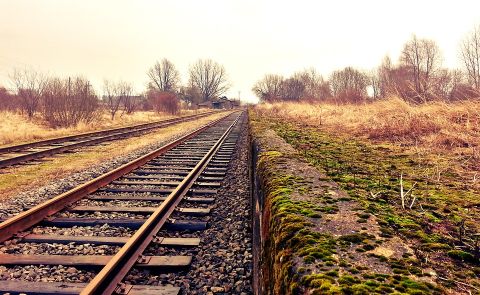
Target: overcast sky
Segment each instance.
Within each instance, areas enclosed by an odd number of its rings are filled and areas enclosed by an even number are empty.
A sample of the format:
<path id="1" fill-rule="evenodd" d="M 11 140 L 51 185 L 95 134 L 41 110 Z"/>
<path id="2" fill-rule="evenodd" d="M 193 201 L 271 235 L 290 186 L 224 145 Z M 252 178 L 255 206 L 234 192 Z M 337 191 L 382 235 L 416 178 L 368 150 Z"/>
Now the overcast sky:
<path id="1" fill-rule="evenodd" d="M 480 1 L 381 0 L 319 1 L 296 0 L 292 1 L 270 0 L 178 0 L 174 1 L 146 0 L 0 0 L 0 84 L 8 84 L 8 76 L 14 67 L 30 67 L 56 75 L 84 75 L 100 92 L 103 79 L 130 81 L 138 92 L 145 90 L 147 69 L 157 60 L 167 58 L 173 62 L 182 74 L 183 82 L 187 82 L 188 66 L 200 58 L 210 58 L 224 65 L 233 85 L 227 96 L 236 98 L 240 90 L 242 99 L 253 99 L 252 84 L 267 73 L 289 74 L 311 66 L 327 77 L 333 70 L 348 66 L 369 70 L 377 66 L 387 53 L 396 62 L 403 45 L 414 33 L 419 37 L 435 39 L 443 52 L 445 67 L 460 67 L 458 48 L 460 40 L 480 22 Z"/>

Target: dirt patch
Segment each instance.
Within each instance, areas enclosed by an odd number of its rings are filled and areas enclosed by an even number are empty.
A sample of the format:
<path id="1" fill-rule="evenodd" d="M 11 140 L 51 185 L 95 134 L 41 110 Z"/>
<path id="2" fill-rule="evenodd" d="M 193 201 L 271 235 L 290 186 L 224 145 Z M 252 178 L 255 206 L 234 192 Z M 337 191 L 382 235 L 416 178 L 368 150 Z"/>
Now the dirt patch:
<path id="1" fill-rule="evenodd" d="M 381 245 L 370 251 L 367 253 L 372 253 L 372 254 L 384 256 L 388 258 L 393 258 L 400 259 L 406 254 L 414 255 L 414 250 L 410 248 L 403 240 L 395 236 L 387 240 Z"/>

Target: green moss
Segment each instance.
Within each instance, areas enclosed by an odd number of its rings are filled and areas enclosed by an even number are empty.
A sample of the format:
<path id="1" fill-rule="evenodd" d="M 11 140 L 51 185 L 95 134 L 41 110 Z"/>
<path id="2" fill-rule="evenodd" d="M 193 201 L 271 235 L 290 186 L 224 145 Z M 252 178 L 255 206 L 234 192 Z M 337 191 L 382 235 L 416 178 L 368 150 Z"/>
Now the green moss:
<path id="1" fill-rule="evenodd" d="M 350 286 L 346 286 L 342 288 L 342 291 L 346 294 L 363 295 L 367 295 L 372 294 L 372 287 L 368 286 L 364 284 L 357 284 Z"/>
<path id="2" fill-rule="evenodd" d="M 350 285 L 361 282 L 359 281 L 361 280 L 356 277 L 348 275 L 344 275 L 338 279 L 338 283 L 341 284 L 342 284 Z"/>
<path id="3" fill-rule="evenodd" d="M 333 283 L 335 282 L 335 279 L 331 277 L 327 276 L 323 274 L 310 274 L 312 275 L 307 275 L 302 278 L 301 282 L 306 285 L 308 286 L 312 286 L 312 283 L 317 282 L 321 280 L 325 280 L 330 282 Z"/>
<path id="4" fill-rule="evenodd" d="M 338 238 L 341 241 L 347 242 L 355 244 L 361 243 L 364 240 L 371 238 L 372 236 L 366 233 L 354 233 L 352 234 L 344 235 Z"/>
<path id="5" fill-rule="evenodd" d="M 305 276 L 300 272 L 293 273 L 292 258 L 294 253 L 303 257 L 305 264 L 313 264 L 319 261 L 325 261 L 332 264 L 332 256 L 335 252 L 335 240 L 328 236 L 310 230 L 311 224 L 307 218 L 321 218 L 320 209 L 324 208 L 307 201 L 296 201 L 291 198 L 292 193 L 303 194 L 310 192 L 308 184 L 303 178 L 285 173 L 278 173 L 283 170 L 276 168 L 277 163 L 283 163 L 283 157 L 290 157 L 278 152 L 271 152 L 260 153 L 257 163 L 257 173 L 260 175 L 265 196 L 265 209 L 270 213 L 269 224 L 270 238 L 266 246 L 272 257 L 266 259 L 270 269 L 274 271 L 276 276 L 283 279 L 271 282 L 271 289 L 280 292 L 287 292 L 279 290 L 288 290 L 292 292 L 299 290 L 306 284 L 318 287 L 324 284 L 324 289 L 330 283 L 329 276 L 319 277 L 310 277 L 306 275 L 308 279 L 304 280 Z M 331 271 L 330 276 L 335 275 Z"/>
<path id="6" fill-rule="evenodd" d="M 471 253 L 460 250 L 451 250 L 447 252 L 448 256 L 452 257 L 451 258 L 463 261 L 470 262 L 478 262 L 475 258 Z"/>
<path id="7" fill-rule="evenodd" d="M 293 294 L 299 294 L 301 289 L 299 283 L 295 282 L 290 285 L 290 293 Z"/>
<path id="8" fill-rule="evenodd" d="M 409 266 L 408 269 L 408 271 L 412 274 L 419 276 L 423 275 L 422 274 L 422 269 L 418 267 L 414 266 Z"/>
<path id="9" fill-rule="evenodd" d="M 389 228 L 381 227 L 380 229 L 381 233 L 380 236 L 382 237 L 389 238 L 393 237 L 394 233 L 394 231 L 393 230 Z"/>
<path id="10" fill-rule="evenodd" d="M 337 212 L 338 212 L 338 207 L 334 205 L 330 206 L 326 206 L 319 209 L 321 211 L 326 213 L 333 214 Z"/>
<path id="11" fill-rule="evenodd" d="M 334 270 L 330 271 L 329 271 L 324 274 L 328 276 L 331 277 L 338 277 L 338 271 Z"/>
<path id="12" fill-rule="evenodd" d="M 413 262 L 405 260 L 393 262 L 392 269 L 399 273 L 394 276 L 372 274 L 368 277 L 361 276 L 368 268 L 348 268 L 349 264 L 341 260 L 337 262 L 333 255 L 338 251 L 351 251 L 345 256 L 355 260 L 359 256 L 350 250 L 368 251 L 378 244 L 374 237 L 359 233 L 343 236 L 337 239 L 314 232 L 311 226 L 312 218 L 328 218 L 328 214 L 337 212 L 341 202 L 352 201 L 358 202 L 356 209 L 359 223 L 365 223 L 370 218 L 378 220 L 382 237 L 388 238 L 398 234 L 408 239 L 417 240 L 430 251 L 447 251 L 449 242 L 430 232 L 430 223 L 440 223 L 454 219 L 454 214 L 459 216 L 456 221 L 466 217 L 462 210 L 457 210 L 455 202 L 449 199 L 451 195 L 457 200 L 464 198 L 473 198 L 466 193 L 447 194 L 445 188 L 438 188 L 437 184 L 431 184 L 420 177 L 429 166 L 422 166 L 420 159 L 411 160 L 408 155 L 400 155 L 393 149 L 378 149 L 374 146 L 330 136 L 315 129 L 283 122 L 261 121 L 275 129 L 276 133 L 301 152 L 298 156 L 305 159 L 328 176 L 320 180 L 335 180 L 350 196 L 340 199 L 328 195 L 316 197 L 319 203 L 293 201 L 291 194 L 308 194 L 310 189 L 308 182 L 281 169 L 275 169 L 275 162 L 280 163 L 290 156 L 271 152 L 265 154 L 260 166 L 262 177 L 269 180 L 264 184 L 267 201 L 272 202 L 265 206 L 271 211 L 270 226 L 271 254 L 280 265 L 274 265 L 285 289 L 276 289 L 280 295 L 294 289 L 303 291 L 309 287 L 312 294 L 365 294 L 401 292 L 412 294 L 431 294 L 435 288 L 412 279 L 406 281 L 406 275 L 421 274 L 421 270 Z M 418 181 L 415 191 L 418 200 L 412 210 L 402 210 L 399 206 L 399 178 L 401 172 L 404 176 L 404 185 L 408 188 Z M 316 266 L 321 274 L 305 274 L 294 276 L 291 272 L 291 259 L 297 255 Z M 345 271 L 349 271 L 355 282 L 350 281 L 347 287 Z M 380 192 L 375 198 L 371 197 L 371 193 Z M 424 210 L 419 210 L 417 204 L 421 203 Z M 300 281 L 296 282 L 290 281 L 294 277 Z M 339 272 L 335 269 L 339 266 L 343 269 Z M 450 214 L 441 212 L 456 212 Z"/>
<path id="13" fill-rule="evenodd" d="M 325 264 L 327 266 L 334 266 L 335 265 L 334 262 L 330 261 L 326 261 Z"/>
<path id="14" fill-rule="evenodd" d="M 385 279 L 386 279 L 390 277 L 391 276 L 387 274 L 383 274 L 377 273 L 375 275 L 374 273 L 374 278 L 379 281 L 385 281 Z"/>
<path id="15" fill-rule="evenodd" d="M 429 287 L 424 283 L 418 282 L 413 280 L 409 278 L 403 278 L 402 282 L 401 280 L 401 284 L 405 289 L 410 290 L 410 292 L 414 290 L 421 291 L 429 291 Z"/>
<path id="16" fill-rule="evenodd" d="M 304 273 L 308 270 L 304 267 L 299 267 L 297 271 L 299 272 L 297 273 Z"/>
<path id="17" fill-rule="evenodd" d="M 321 214 L 317 213 L 309 213 L 308 212 L 307 217 L 314 218 L 321 218 Z"/>
<path id="18" fill-rule="evenodd" d="M 425 243 L 420 246 L 420 247 L 422 250 L 431 251 L 443 250 L 447 250 L 451 249 L 451 246 L 447 244 L 441 243 Z"/>
<path id="19" fill-rule="evenodd" d="M 368 244 L 364 244 L 362 247 L 365 251 L 369 251 L 375 249 L 375 245 L 374 245 L 367 243 Z"/>
<path id="20" fill-rule="evenodd" d="M 347 270 L 352 274 L 358 274 L 360 271 L 356 268 L 351 268 Z"/>
<path id="21" fill-rule="evenodd" d="M 306 264 L 310 264 L 315 262 L 315 257 L 310 255 L 308 255 L 304 257 L 304 261 Z"/>
<path id="22" fill-rule="evenodd" d="M 393 290 L 390 286 L 382 285 L 374 289 L 375 292 L 382 294 L 389 294 L 394 292 L 394 288 Z"/>

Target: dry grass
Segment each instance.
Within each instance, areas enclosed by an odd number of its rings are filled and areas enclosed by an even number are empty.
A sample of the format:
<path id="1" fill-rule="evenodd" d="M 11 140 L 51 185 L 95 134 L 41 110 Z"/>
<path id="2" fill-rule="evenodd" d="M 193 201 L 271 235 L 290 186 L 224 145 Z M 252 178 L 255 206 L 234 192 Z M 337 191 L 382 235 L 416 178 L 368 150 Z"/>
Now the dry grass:
<path id="1" fill-rule="evenodd" d="M 442 294 L 473 294 L 468 292 L 458 292 L 471 284 L 473 293 L 479 286 L 478 273 L 467 275 L 470 270 L 478 268 L 478 248 L 476 244 L 480 230 L 479 224 L 480 160 L 478 149 L 480 130 L 480 102 L 471 101 L 452 104 L 435 103 L 413 106 L 395 98 L 366 105 L 318 105 L 282 103 L 273 105 L 261 105 L 257 107 L 258 112 L 251 112 L 254 122 L 251 126 L 268 126 L 299 151 L 298 155 L 326 174 L 326 178 L 334 181 L 349 194 L 348 200 L 357 200 L 359 205 L 350 211 L 351 215 L 357 214 L 362 207 L 377 219 L 383 233 L 389 232 L 380 245 L 400 244 L 399 240 L 387 240 L 394 237 L 399 238 L 412 249 L 411 256 L 403 256 L 404 252 L 392 260 L 386 257 L 389 253 L 385 252 L 385 261 L 416 264 L 425 273 L 432 271 L 450 282 L 457 281 L 457 285 L 446 283 Z M 436 284 L 444 285 L 435 274 L 427 278 Z M 459 253 L 475 258 L 466 263 L 461 262 L 466 258 L 455 256 Z M 414 280 L 414 273 L 405 265 L 406 274 Z M 403 206 L 402 201 L 406 191 L 412 193 Z M 372 261 L 359 260 L 361 265 L 372 266 Z M 439 243 L 447 245 L 444 249 L 435 248 Z M 336 208 L 341 208 L 343 202 L 333 203 Z M 364 230 L 371 232 L 366 220 Z"/>
<path id="2" fill-rule="evenodd" d="M 186 122 L 159 129 L 151 133 L 139 137 L 135 137 L 123 140 L 118 140 L 105 145 L 93 146 L 79 151 L 75 153 L 67 153 L 57 156 L 52 159 L 38 165 L 24 165 L 12 168 L 4 169 L 0 175 L 0 199 L 16 196 L 17 193 L 43 185 L 55 179 L 63 178 L 70 174 L 95 166 L 97 163 L 101 163 L 129 153 L 157 142 L 167 140 L 178 134 L 182 134 L 195 129 L 209 122 L 226 115 L 225 113 L 217 113 L 194 121 Z"/>
<path id="3" fill-rule="evenodd" d="M 27 142 L 75 134 L 92 131 L 126 126 L 167 119 L 173 117 L 172 115 L 160 114 L 153 112 L 139 112 L 129 115 L 118 116 L 112 121 L 107 113 L 102 113 L 99 119 L 89 124 L 81 123 L 74 127 L 53 129 L 40 119 L 36 118 L 29 121 L 27 117 L 20 114 L 6 111 L 0 111 L 0 146 L 17 144 Z M 202 111 L 196 111 L 184 110 L 181 115 L 187 115 Z"/>
<path id="4" fill-rule="evenodd" d="M 420 145 L 424 147 L 448 150 L 455 148 L 474 148 L 480 145 L 480 101 L 467 101 L 449 104 L 440 102 L 436 102 L 423 105 L 411 105 L 397 98 L 385 100 L 363 105 L 344 105 L 297 103 L 287 103 L 263 104 L 256 107 L 258 112 L 265 116 L 277 116 L 291 120 L 300 121 L 312 126 L 317 126 L 332 131 L 350 135 L 365 137 L 371 140 L 389 142 L 405 145 Z"/>

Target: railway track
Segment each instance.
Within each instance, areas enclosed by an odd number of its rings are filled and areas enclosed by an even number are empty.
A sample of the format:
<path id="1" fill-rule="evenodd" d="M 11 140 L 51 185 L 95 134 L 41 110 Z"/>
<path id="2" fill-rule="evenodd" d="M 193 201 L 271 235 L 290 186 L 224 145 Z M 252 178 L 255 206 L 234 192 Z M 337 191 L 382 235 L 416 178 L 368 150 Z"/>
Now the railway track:
<path id="1" fill-rule="evenodd" d="M 34 160 L 83 147 L 109 141 L 143 134 L 158 128 L 161 128 L 184 122 L 193 120 L 210 115 L 215 112 L 205 113 L 187 116 L 132 126 L 79 134 L 71 136 L 67 136 L 7 147 L 0 148 L 0 169 Z"/>
<path id="2" fill-rule="evenodd" d="M 245 113 L 236 112 L 206 125 L 165 146 L 0 223 L 0 241 L 7 250 L 0 254 L 0 265 L 11 267 L 33 266 L 68 267 L 67 275 L 59 281 L 31 282 L 19 280 L 0 280 L 0 293 L 23 294 L 178 294 L 182 291 L 178 286 L 168 285 L 162 286 L 136 285 L 124 280 L 128 273 L 137 269 L 145 269 L 160 273 L 173 273 L 186 270 L 195 258 L 190 255 L 148 255 L 150 247 L 162 247 L 167 254 L 169 249 L 198 247 L 202 240 L 198 237 L 176 237 L 164 233 L 179 231 L 201 231 L 207 228 L 212 203 L 217 202 L 215 195 L 226 173 L 238 139 L 241 125 L 245 119 Z M 60 255 L 45 253 L 25 254 L 17 252 L 18 244 L 29 245 L 44 245 L 58 247 Z M 85 282 L 70 279 L 68 273 L 78 274 L 91 278 Z M 80 230 L 80 234 L 69 234 L 73 229 Z M 82 228 L 88 228 L 90 232 L 82 234 Z M 89 251 L 81 251 L 87 244 Z M 57 245 L 70 245 L 65 248 Z"/>

